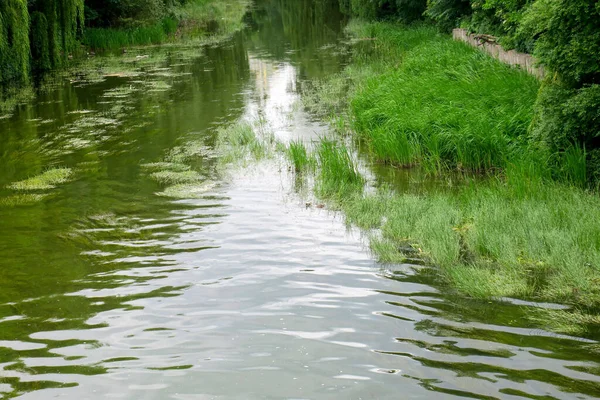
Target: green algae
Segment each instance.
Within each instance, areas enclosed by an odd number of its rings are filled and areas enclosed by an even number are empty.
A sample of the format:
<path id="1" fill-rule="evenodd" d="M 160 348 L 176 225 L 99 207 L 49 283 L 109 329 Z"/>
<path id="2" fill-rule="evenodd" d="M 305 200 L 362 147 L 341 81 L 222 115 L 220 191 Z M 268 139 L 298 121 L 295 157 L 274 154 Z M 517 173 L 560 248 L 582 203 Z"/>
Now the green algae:
<path id="1" fill-rule="evenodd" d="M 34 193 L 26 193 L 22 194 L 13 195 L 1 198 L 0 199 L 0 206 L 5 207 L 12 207 L 27 206 L 32 205 L 38 203 L 42 201 L 49 196 L 48 194 Z"/>
<path id="2" fill-rule="evenodd" d="M 159 196 L 172 198 L 177 199 L 186 199 L 201 198 L 206 196 L 206 193 L 212 190 L 217 187 L 217 183 L 213 181 L 207 181 L 197 184 L 179 184 L 170 186 L 166 188 L 161 192 L 155 193 Z"/>
<path id="3" fill-rule="evenodd" d="M 71 168 L 60 167 L 62 168 L 52 168 L 39 175 L 20 181 L 13 183 L 8 186 L 10 189 L 22 191 L 47 190 L 55 188 L 56 186 L 67 182 L 72 178 L 73 172 Z"/>
<path id="4" fill-rule="evenodd" d="M 179 184 L 199 182 L 206 178 L 201 174 L 196 171 L 191 170 L 179 171 L 164 170 L 164 171 L 155 172 L 150 175 L 153 179 L 162 184 L 168 185 L 171 184 Z"/>
<path id="5" fill-rule="evenodd" d="M 168 162 L 162 161 L 163 162 L 158 162 L 142 164 L 141 168 L 147 171 L 154 172 L 158 172 L 167 170 L 175 172 L 181 172 L 190 170 L 191 166 L 181 163 Z"/>

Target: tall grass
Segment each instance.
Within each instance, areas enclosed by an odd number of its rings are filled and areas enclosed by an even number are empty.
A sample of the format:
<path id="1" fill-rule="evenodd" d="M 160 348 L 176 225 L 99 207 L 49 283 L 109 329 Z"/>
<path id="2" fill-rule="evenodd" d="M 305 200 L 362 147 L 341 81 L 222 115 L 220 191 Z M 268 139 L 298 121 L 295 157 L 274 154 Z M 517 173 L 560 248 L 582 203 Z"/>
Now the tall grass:
<path id="1" fill-rule="evenodd" d="M 506 167 L 526 136 L 538 87 L 537 81 L 524 72 L 513 70 L 476 50 L 445 38 L 426 39 L 428 40 L 406 52 L 400 65 L 368 80 L 357 93 L 352 102 L 352 110 L 358 134 L 367 142 L 372 153 L 379 160 L 402 166 L 420 164 L 430 170 L 439 172 L 447 168 L 481 172 Z M 382 41 L 391 40 L 383 36 Z"/>
<path id="2" fill-rule="evenodd" d="M 360 192 L 365 182 L 346 146 L 337 142 L 324 139 L 321 141 L 316 154 L 319 172 L 316 189 L 317 193 L 324 197 L 329 197 L 335 199 L 341 199 L 348 194 Z"/>
<path id="3" fill-rule="evenodd" d="M 125 47 L 140 45 L 147 45 L 164 43 L 176 32 L 179 22 L 172 18 L 166 18 L 161 21 L 149 25 L 126 29 L 100 28 L 86 28 L 83 40 L 85 45 L 92 49 L 116 50 Z"/>
<path id="4" fill-rule="evenodd" d="M 309 154 L 306 147 L 303 142 L 299 141 L 291 141 L 286 151 L 288 158 L 291 162 L 294 170 L 297 174 L 301 174 L 313 171 L 315 164 L 315 160 L 313 156 Z"/>

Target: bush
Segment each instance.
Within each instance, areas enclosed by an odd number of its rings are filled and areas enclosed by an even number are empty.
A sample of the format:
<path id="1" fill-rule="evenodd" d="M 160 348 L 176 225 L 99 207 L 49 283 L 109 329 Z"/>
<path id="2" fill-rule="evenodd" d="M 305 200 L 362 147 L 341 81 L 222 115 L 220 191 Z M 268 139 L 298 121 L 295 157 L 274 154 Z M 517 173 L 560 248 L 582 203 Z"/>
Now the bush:
<path id="1" fill-rule="evenodd" d="M 348 14 L 358 16 L 365 19 L 388 18 L 398 19 L 404 22 L 412 22 L 421 19 L 426 9 L 427 4 L 427 0 L 341 0 L 340 4 L 342 11 Z"/>
<path id="2" fill-rule="evenodd" d="M 473 15 L 471 19 L 471 29 L 477 32 L 496 35 L 500 37 L 500 42 L 505 48 L 510 49 L 514 48 L 520 51 L 532 52 L 534 47 L 534 38 L 523 33 L 519 28 L 522 20 L 526 11 L 534 0 L 472 0 Z"/>
<path id="3" fill-rule="evenodd" d="M 442 30 L 448 32 L 459 25 L 461 19 L 472 14 L 472 8 L 469 0 L 428 0 L 425 14 L 437 23 Z"/>
<path id="4" fill-rule="evenodd" d="M 567 85 L 578 88 L 586 84 L 600 83 L 600 3 L 596 0 L 537 0 L 525 15 L 520 29 L 523 34 L 537 38 L 535 54 L 539 61 L 552 71 L 559 74 L 560 79 Z"/>
<path id="5" fill-rule="evenodd" d="M 600 174 L 600 167 L 597 154 L 600 147 L 600 85 L 588 85 L 580 89 L 572 89 L 563 84 L 547 83 L 540 91 L 536 105 L 535 117 L 531 132 L 534 140 L 543 144 L 553 153 L 559 155 L 570 151 L 571 147 L 575 146 L 586 150 L 588 159 L 587 176 L 592 179 L 596 179 Z M 564 161 L 564 156 L 558 158 Z"/>

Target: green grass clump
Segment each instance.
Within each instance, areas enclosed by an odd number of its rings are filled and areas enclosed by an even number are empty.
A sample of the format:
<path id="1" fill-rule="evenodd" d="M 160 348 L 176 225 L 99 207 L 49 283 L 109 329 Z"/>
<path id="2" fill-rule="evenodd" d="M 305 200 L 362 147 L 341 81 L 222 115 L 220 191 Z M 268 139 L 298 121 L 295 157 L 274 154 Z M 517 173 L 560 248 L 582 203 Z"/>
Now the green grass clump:
<path id="1" fill-rule="evenodd" d="M 292 163 L 294 171 L 298 174 L 309 172 L 313 170 L 315 166 L 315 159 L 308 152 L 303 142 L 299 141 L 292 141 L 287 148 L 286 151 L 288 158 Z"/>
<path id="2" fill-rule="evenodd" d="M 362 190 L 365 180 L 359 172 L 346 146 L 337 142 L 323 139 L 320 143 L 316 155 L 318 166 L 318 172 L 316 189 L 320 196 L 335 199 L 342 199 L 345 195 Z"/>
<path id="3" fill-rule="evenodd" d="M 275 149 L 275 140 L 273 135 L 269 132 L 264 132 L 264 127 L 259 124 L 255 126 L 247 122 L 239 122 L 222 129 L 217 132 L 217 151 L 220 155 L 219 161 L 224 164 L 247 161 L 248 159 L 259 160 L 269 156 Z"/>
<path id="4" fill-rule="evenodd" d="M 565 311 L 560 324 L 542 324 L 546 327 L 563 332 L 586 332 L 592 328 L 580 324 L 596 321 L 595 312 L 600 306 L 600 224 L 600 198 L 582 190 L 560 184 L 547 184 L 533 188 L 525 195 L 520 189 L 515 190 L 504 182 L 492 180 L 446 192 L 421 194 L 399 193 L 381 190 L 375 194 L 365 195 L 347 193 L 341 204 L 348 223 L 364 229 L 380 232 L 371 242 L 371 250 L 380 261 L 386 263 L 418 258 L 426 264 L 437 267 L 442 280 L 464 295 L 482 299 L 509 297 L 567 304 L 577 307 L 577 312 Z M 540 322 L 539 313 L 531 315 L 533 321 Z"/>
<path id="5" fill-rule="evenodd" d="M 70 168 L 52 168 L 39 175 L 29 178 L 25 180 L 13 183 L 9 187 L 10 189 L 23 191 L 44 190 L 56 188 L 56 185 L 68 182 L 72 176 L 73 172 Z"/>

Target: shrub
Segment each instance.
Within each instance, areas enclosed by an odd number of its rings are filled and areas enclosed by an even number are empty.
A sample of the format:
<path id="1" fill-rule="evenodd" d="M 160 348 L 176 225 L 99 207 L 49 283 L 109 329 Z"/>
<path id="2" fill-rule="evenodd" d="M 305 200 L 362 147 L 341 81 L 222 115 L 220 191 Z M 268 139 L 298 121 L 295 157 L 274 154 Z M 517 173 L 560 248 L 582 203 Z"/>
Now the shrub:
<path id="1" fill-rule="evenodd" d="M 600 3 L 596 0 L 537 0 L 525 15 L 520 30 L 525 34 L 537 38 L 535 53 L 540 62 L 553 72 L 557 73 L 562 81 L 569 86 L 579 88 L 585 84 L 600 83 Z"/>
<path id="2" fill-rule="evenodd" d="M 426 8 L 427 0 L 341 0 L 341 8 L 343 12 L 363 18 L 367 19 L 384 18 L 389 18 L 398 19 L 407 22 L 412 22 L 421 19 Z"/>
<path id="3" fill-rule="evenodd" d="M 524 51 L 531 52 L 534 47 L 534 38 L 523 33 L 519 28 L 525 13 L 529 7 L 533 0 L 472 0 L 473 15 L 471 19 L 471 29 L 482 33 L 493 34 L 499 36 L 501 44 L 506 48 L 514 48 L 520 51 Z"/>
<path id="4" fill-rule="evenodd" d="M 559 154 L 569 151 L 570 147 L 576 146 L 586 150 L 588 154 L 587 176 L 595 180 L 600 174 L 600 166 L 597 159 L 597 151 L 600 147 L 600 85 L 587 85 L 580 89 L 572 89 L 563 84 L 553 83 L 547 83 L 540 91 L 536 105 L 535 117 L 531 132 L 533 140 L 544 144 L 552 153 Z"/>
<path id="5" fill-rule="evenodd" d="M 427 5 L 426 15 L 436 22 L 443 31 L 449 31 L 458 26 L 461 19 L 472 14 L 472 8 L 469 0 L 428 0 Z"/>

